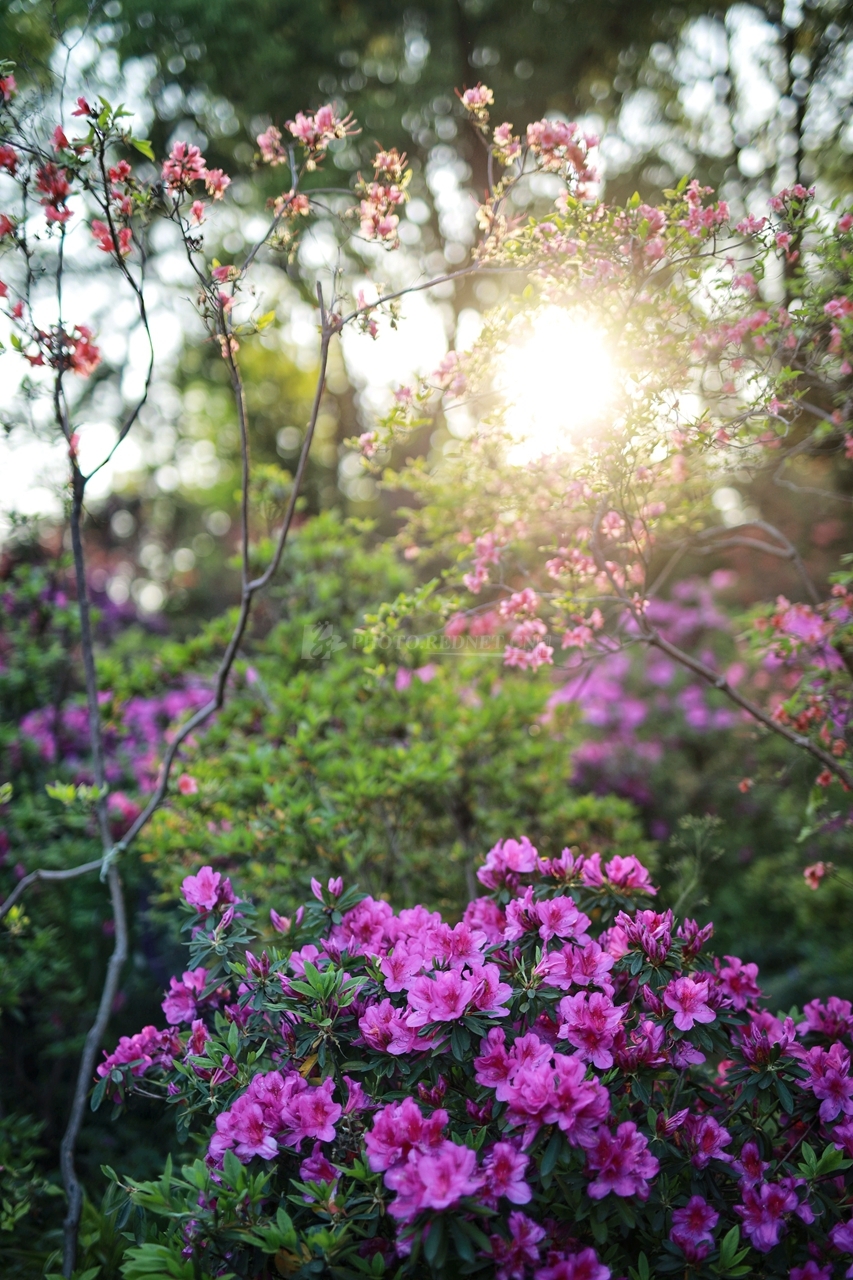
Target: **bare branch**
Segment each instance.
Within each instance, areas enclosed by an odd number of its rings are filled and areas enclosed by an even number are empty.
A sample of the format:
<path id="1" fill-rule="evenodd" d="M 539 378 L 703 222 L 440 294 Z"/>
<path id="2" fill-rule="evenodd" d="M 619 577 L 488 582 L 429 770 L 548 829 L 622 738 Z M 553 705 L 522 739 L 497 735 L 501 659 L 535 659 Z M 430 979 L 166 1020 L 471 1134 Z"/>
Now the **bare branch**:
<path id="1" fill-rule="evenodd" d="M 82 1211 L 83 1191 L 76 1173 L 74 1157 L 96 1059 L 116 997 L 121 971 L 128 955 L 127 918 L 118 868 L 112 865 L 107 872 L 115 934 L 115 945 L 109 961 L 96 1017 L 87 1034 L 78 1070 L 74 1095 L 67 1125 L 60 1148 L 60 1167 L 68 1199 L 66 1216 L 63 1225 L 63 1277 L 71 1277 L 75 1269 L 79 1226 Z"/>
<path id="2" fill-rule="evenodd" d="M 775 720 L 760 707 L 740 693 L 723 675 L 669 641 L 649 622 L 641 602 L 632 599 L 618 583 L 607 565 L 600 543 L 600 525 L 607 503 L 602 503 L 597 510 L 593 523 L 591 546 L 597 567 L 607 576 L 615 594 L 628 611 L 636 624 L 642 641 L 657 648 L 691 671 L 748 713 L 752 719 L 812 756 L 841 781 L 848 790 L 853 790 L 853 777 L 836 759 L 809 739 Z"/>
<path id="3" fill-rule="evenodd" d="M 0 906 L 0 921 L 5 917 L 30 885 L 38 881 L 55 882 L 61 882 L 70 880 L 101 868 L 102 864 L 102 857 L 71 868 L 61 870 L 37 869 L 24 876 Z"/>

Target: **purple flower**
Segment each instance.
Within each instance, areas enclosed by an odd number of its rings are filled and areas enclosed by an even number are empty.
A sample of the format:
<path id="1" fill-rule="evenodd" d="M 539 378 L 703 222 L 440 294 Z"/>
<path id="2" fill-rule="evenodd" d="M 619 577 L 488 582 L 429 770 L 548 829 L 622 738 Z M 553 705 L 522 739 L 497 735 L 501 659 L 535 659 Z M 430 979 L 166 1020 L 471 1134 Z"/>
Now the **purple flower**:
<path id="1" fill-rule="evenodd" d="M 833 1244 L 842 1252 L 853 1255 L 853 1217 L 846 1223 L 838 1223 L 831 1230 L 829 1234 Z M 853 1265 L 851 1265 L 845 1273 L 846 1277 L 853 1277 Z"/>
<path id="2" fill-rule="evenodd" d="M 814 1000 L 804 1005 L 805 1020 L 797 1025 L 797 1031 L 800 1035 L 819 1034 L 835 1040 L 844 1035 L 850 1035 L 853 1030 L 853 1009 L 851 1002 L 834 996 L 828 998 L 825 1005 L 820 1000 Z"/>
<path id="3" fill-rule="evenodd" d="M 699 1116 L 689 1115 L 685 1122 L 685 1128 L 694 1151 L 691 1162 L 697 1169 L 703 1169 L 715 1158 L 729 1163 L 731 1159 L 722 1149 L 731 1143 L 731 1135 L 711 1116 L 705 1115 Z"/>
<path id="4" fill-rule="evenodd" d="M 697 1263 L 706 1257 L 714 1240 L 713 1230 L 719 1219 L 719 1214 L 715 1212 L 703 1197 L 695 1194 L 683 1208 L 675 1209 L 673 1213 L 673 1223 L 669 1238 L 682 1249 L 688 1262 Z"/>
<path id="5" fill-rule="evenodd" d="M 322 1152 L 322 1144 L 318 1141 L 314 1145 L 310 1156 L 302 1161 L 299 1172 L 300 1179 L 304 1182 L 311 1182 L 330 1185 L 334 1188 L 338 1180 L 338 1172 Z M 305 1195 L 304 1199 L 307 1203 L 311 1203 L 311 1197 Z"/>
<path id="6" fill-rule="evenodd" d="M 644 1202 L 649 1196 L 648 1180 L 654 1177 L 659 1169 L 659 1161 L 647 1151 L 648 1141 L 633 1122 L 627 1121 L 619 1125 L 614 1135 L 604 1128 L 600 1129 L 594 1145 L 588 1149 L 588 1167 L 598 1175 L 586 1188 L 592 1198 L 598 1200 L 611 1193 L 624 1197 L 636 1196 Z"/>
<path id="7" fill-rule="evenodd" d="M 796 1210 L 799 1206 L 798 1198 L 794 1190 L 779 1184 L 761 1183 L 753 1187 L 742 1187 L 743 1203 L 735 1206 L 735 1212 L 742 1218 L 745 1230 L 755 1248 L 764 1253 L 769 1252 L 779 1241 L 784 1225 L 785 1215 Z"/>
<path id="8" fill-rule="evenodd" d="M 286 1133 L 284 1140 L 287 1146 L 299 1147 L 305 1138 L 316 1139 L 323 1142 L 332 1142 L 335 1137 L 335 1125 L 342 1115 L 343 1107 L 332 1100 L 334 1081 L 328 1077 L 321 1085 L 295 1092 L 281 1108 L 281 1121 Z"/>
<path id="9" fill-rule="evenodd" d="M 490 1239 L 495 1266 L 495 1280 L 525 1280 L 529 1267 L 535 1265 L 539 1260 L 539 1244 L 545 1237 L 546 1233 L 544 1229 L 519 1210 L 509 1214 L 508 1223 L 510 1234 L 510 1241 L 506 1240 L 503 1236 L 493 1235 Z"/>
<path id="10" fill-rule="evenodd" d="M 609 1280 L 611 1273 L 610 1269 L 599 1261 L 594 1249 L 588 1248 L 576 1253 L 558 1256 L 546 1266 L 537 1270 L 534 1274 L 535 1280 Z"/>
<path id="11" fill-rule="evenodd" d="M 809 1076 L 802 1087 L 811 1090 L 820 1101 L 819 1118 L 826 1123 L 833 1120 L 842 1112 L 847 1115 L 853 1114 L 853 1080 L 850 1076 L 850 1054 L 840 1043 L 836 1042 L 827 1052 L 818 1046 L 809 1050 L 802 1063 L 809 1070 Z"/>
<path id="12" fill-rule="evenodd" d="M 793 1267 L 789 1272 L 789 1280 L 831 1280 L 833 1267 L 829 1264 L 822 1267 L 811 1258 L 801 1267 Z"/>

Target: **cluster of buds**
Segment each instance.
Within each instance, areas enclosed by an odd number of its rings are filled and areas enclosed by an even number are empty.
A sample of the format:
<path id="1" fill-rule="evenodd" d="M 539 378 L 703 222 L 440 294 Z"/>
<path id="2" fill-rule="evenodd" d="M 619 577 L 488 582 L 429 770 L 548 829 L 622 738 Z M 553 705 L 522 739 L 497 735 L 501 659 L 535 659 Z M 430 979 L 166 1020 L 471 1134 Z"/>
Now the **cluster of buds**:
<path id="1" fill-rule="evenodd" d="M 340 118 L 335 104 L 326 104 L 313 115 L 298 112 L 294 120 L 287 121 L 287 127 L 289 131 L 306 150 L 305 168 L 312 172 L 323 158 L 331 143 L 336 140 L 343 140 L 361 131 L 353 124 L 352 113 Z M 278 133 L 278 130 L 268 130 L 268 134 Z M 275 150 L 275 139 L 272 137 L 273 150 Z"/>
<path id="2" fill-rule="evenodd" d="M 91 225 L 92 233 L 102 251 L 113 254 L 117 253 L 122 257 L 127 256 L 132 246 L 132 231 L 128 224 L 134 208 L 132 192 L 134 188 L 133 173 L 130 164 L 125 160 L 121 160 L 107 171 L 110 182 L 111 219 L 112 227 L 95 218 Z M 119 222 L 117 237 L 113 231 Z"/>
<path id="3" fill-rule="evenodd" d="M 729 208 L 725 200 L 707 206 L 703 205 L 703 197 L 712 193 L 712 188 L 701 186 L 695 178 L 688 186 L 685 193 L 687 205 L 687 216 L 678 223 L 685 228 L 691 237 L 698 238 L 708 231 L 712 231 L 729 220 Z"/>
<path id="4" fill-rule="evenodd" d="M 276 216 L 280 218 L 294 218 L 300 216 L 307 216 L 310 212 L 310 201 L 308 196 L 291 189 L 290 191 L 274 198 L 270 203 Z"/>
<path id="5" fill-rule="evenodd" d="M 557 173 L 569 180 L 573 178 L 580 184 L 593 180 L 595 175 L 588 163 L 590 150 L 599 143 L 597 136 L 584 134 L 577 124 L 550 119 L 544 119 L 527 125 L 526 140 L 528 149 L 537 159 L 543 171 Z"/>
<path id="6" fill-rule="evenodd" d="M 179 140 L 173 146 L 169 156 L 162 166 L 162 178 L 169 192 L 178 195 L 189 193 L 196 182 L 203 181 L 209 197 L 216 201 L 222 199 L 232 179 L 220 169 L 209 169 L 199 147 Z M 192 206 L 193 222 L 200 223 L 203 217 L 204 203 L 197 199 Z"/>
<path id="7" fill-rule="evenodd" d="M 48 222 L 61 225 L 67 222 L 72 215 L 66 203 L 67 199 L 71 192 L 71 187 L 66 170 L 52 162 L 47 162 L 38 168 L 36 175 L 36 188 L 43 193 L 40 202 L 43 208 Z"/>
<path id="8" fill-rule="evenodd" d="M 643 910 L 635 913 L 634 919 L 623 911 L 617 915 L 615 923 L 624 930 L 625 938 L 630 948 L 642 951 L 652 965 L 658 966 L 665 961 L 672 946 L 672 937 L 673 915 L 669 910 L 661 914 L 650 910 Z"/>
<path id="9" fill-rule="evenodd" d="M 76 325 L 68 330 L 59 327 L 49 330 L 34 329 L 30 337 L 35 345 L 36 351 L 23 351 L 24 357 L 33 367 L 48 366 L 60 372 L 70 371 L 87 378 L 101 362 L 100 349 L 92 343 L 93 332 L 86 325 Z M 22 308 L 19 302 L 13 310 L 14 319 L 21 319 Z"/>
<path id="10" fill-rule="evenodd" d="M 474 125 L 484 131 L 489 121 L 488 107 L 494 103 L 493 91 L 479 82 L 475 87 L 460 92 L 456 91 L 462 105 L 468 113 Z"/>
<path id="11" fill-rule="evenodd" d="M 360 178 L 355 190 L 361 197 L 358 212 L 361 234 L 365 239 L 383 241 L 396 247 L 399 215 L 396 211 L 407 201 L 407 189 L 411 176 L 411 170 L 405 170 L 406 155 L 393 148 L 388 151 L 378 151 L 373 161 L 374 177 L 369 183 Z"/>
<path id="12" fill-rule="evenodd" d="M 511 123 L 505 122 L 493 129 L 492 148 L 494 154 L 504 166 L 508 166 L 521 156 L 521 142 L 519 137 L 513 135 Z"/>
<path id="13" fill-rule="evenodd" d="M 468 590 L 476 595 L 489 581 L 489 566 L 500 564 L 500 542 L 497 536 L 491 532 L 487 532 L 475 540 L 475 556 L 473 570 L 463 577 L 463 581 Z"/>

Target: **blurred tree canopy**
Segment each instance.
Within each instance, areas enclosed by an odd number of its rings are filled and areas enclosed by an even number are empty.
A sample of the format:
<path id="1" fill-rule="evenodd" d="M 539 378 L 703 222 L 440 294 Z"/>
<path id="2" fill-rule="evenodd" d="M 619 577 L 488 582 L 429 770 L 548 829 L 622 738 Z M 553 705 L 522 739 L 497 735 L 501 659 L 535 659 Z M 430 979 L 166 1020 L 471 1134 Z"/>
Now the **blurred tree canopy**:
<path id="1" fill-rule="evenodd" d="M 281 125 L 296 112 L 334 96 L 355 112 L 363 126 L 361 143 L 340 155 L 341 168 L 356 169 L 377 137 L 424 158 L 437 143 L 451 147 L 473 169 L 474 192 L 484 185 L 484 162 L 475 140 L 459 131 L 451 89 L 483 79 L 495 90 L 496 109 L 519 125 L 548 113 L 592 116 L 610 142 L 605 148 L 612 195 L 631 183 L 652 192 L 689 169 L 718 187 L 725 183 L 747 189 L 766 180 L 811 180 L 820 173 L 847 184 L 853 78 L 850 71 L 851 3 L 847 0 L 769 0 L 753 5 L 689 0 L 667 8 L 653 0 L 440 0 L 404 8 L 385 0 L 245 0 L 237 6 L 221 0 L 113 0 L 86 5 L 79 1 L 13 0 L 0 15 L 0 46 L 34 73 L 67 28 L 84 23 L 104 47 L 127 59 L 147 60 L 156 119 L 152 135 L 159 148 L 180 124 L 204 134 L 210 155 L 234 168 L 251 164 L 254 134 L 269 121 Z"/>

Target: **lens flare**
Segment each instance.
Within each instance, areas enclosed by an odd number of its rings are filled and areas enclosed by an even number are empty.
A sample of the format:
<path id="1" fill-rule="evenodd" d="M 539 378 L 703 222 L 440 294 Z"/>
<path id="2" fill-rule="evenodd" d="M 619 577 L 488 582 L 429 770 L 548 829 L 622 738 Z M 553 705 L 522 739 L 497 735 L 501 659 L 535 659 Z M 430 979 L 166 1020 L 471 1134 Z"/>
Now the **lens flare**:
<path id="1" fill-rule="evenodd" d="M 616 370 L 603 332 L 580 315 L 550 305 L 541 311 L 525 329 L 524 337 L 508 346 L 497 381 L 506 405 L 506 426 L 514 442 L 508 454 L 509 461 L 521 465 L 547 454 L 569 452 L 579 435 L 604 414 L 614 398 L 617 382 Z"/>

